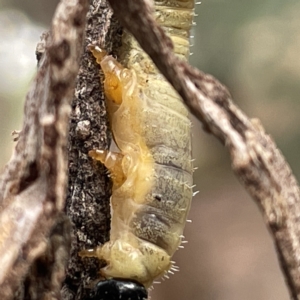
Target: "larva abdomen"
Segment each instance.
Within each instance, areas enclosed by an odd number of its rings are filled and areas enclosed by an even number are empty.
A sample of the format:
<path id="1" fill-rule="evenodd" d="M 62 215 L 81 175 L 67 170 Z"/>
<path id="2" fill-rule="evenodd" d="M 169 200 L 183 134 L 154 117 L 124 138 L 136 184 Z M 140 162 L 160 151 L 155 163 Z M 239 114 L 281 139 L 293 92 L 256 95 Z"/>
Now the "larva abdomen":
<path id="1" fill-rule="evenodd" d="M 90 150 L 90 156 L 103 162 L 110 169 L 114 185 L 111 201 L 112 215 L 110 241 L 93 251 L 82 251 L 83 256 L 96 256 L 107 261 L 107 266 L 100 271 L 105 278 L 124 278 L 138 281 L 146 287 L 150 286 L 155 278 L 164 274 L 171 266 L 171 257 L 179 246 L 192 196 L 191 125 L 187 111 L 179 96 L 159 72 L 150 59 L 141 49 L 131 35 L 125 33 L 120 58 L 121 64 L 109 56 L 104 57 L 95 46 L 91 50 L 100 63 L 105 76 L 104 85 L 113 136 L 121 153 L 98 150 Z M 194 0 L 162 0 L 155 1 L 156 7 L 155 15 L 158 21 L 170 35 L 175 45 L 176 54 L 185 59 L 189 54 L 188 32 L 192 21 Z"/>

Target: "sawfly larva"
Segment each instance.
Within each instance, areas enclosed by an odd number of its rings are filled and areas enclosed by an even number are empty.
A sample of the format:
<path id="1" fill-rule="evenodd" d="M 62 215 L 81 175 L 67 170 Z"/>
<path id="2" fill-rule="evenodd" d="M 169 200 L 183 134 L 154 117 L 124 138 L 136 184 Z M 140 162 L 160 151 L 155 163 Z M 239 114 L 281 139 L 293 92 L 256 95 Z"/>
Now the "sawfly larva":
<path id="1" fill-rule="evenodd" d="M 105 77 L 104 86 L 113 137 L 121 152 L 114 152 L 103 150 L 92 150 L 88 153 L 93 159 L 101 161 L 109 169 L 113 183 L 111 206 L 112 213 L 110 239 L 107 243 L 92 250 L 83 250 L 79 255 L 87 257 L 97 257 L 106 261 L 107 265 L 99 271 L 103 277 L 111 280 L 100 282 L 101 289 L 115 285 L 118 280 L 128 280 L 140 287 L 150 288 L 154 279 L 163 275 L 172 268 L 171 258 L 179 246 L 192 198 L 192 174 L 193 170 L 191 155 L 191 123 L 188 117 L 188 111 L 177 93 L 157 70 L 151 60 L 131 35 L 125 32 L 123 36 L 123 43 L 118 62 L 112 56 L 105 56 L 99 47 L 92 46 L 91 50 L 101 67 Z M 189 32 L 193 18 L 194 0 L 156 0 L 155 5 L 155 16 L 157 21 L 170 36 L 174 44 L 175 53 L 183 59 L 187 59 L 189 52 Z M 119 287 L 118 299 L 127 299 Z M 131 299 L 146 299 L 146 292 L 144 296 L 132 296 Z"/>

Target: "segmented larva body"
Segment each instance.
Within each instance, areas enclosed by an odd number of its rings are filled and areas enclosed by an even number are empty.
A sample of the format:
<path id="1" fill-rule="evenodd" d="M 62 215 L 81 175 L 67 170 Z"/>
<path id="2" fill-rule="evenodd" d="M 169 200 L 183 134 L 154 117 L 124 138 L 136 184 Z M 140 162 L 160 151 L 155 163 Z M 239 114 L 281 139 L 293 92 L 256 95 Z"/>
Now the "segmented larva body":
<path id="1" fill-rule="evenodd" d="M 95 256 L 106 261 L 108 265 L 100 271 L 105 278 L 124 278 L 138 281 L 146 287 L 150 286 L 154 279 L 164 274 L 171 266 L 171 258 L 181 242 L 181 238 L 192 199 L 192 174 L 193 170 L 191 155 L 191 123 L 188 117 L 188 112 L 181 99 L 171 86 L 158 71 L 150 59 L 142 50 L 133 37 L 125 32 L 119 62 L 110 56 L 104 56 L 96 46 L 91 49 L 100 64 L 105 76 L 104 86 L 112 130 L 115 141 L 121 153 L 99 150 L 91 150 L 89 155 L 105 164 L 110 171 L 113 181 L 113 191 L 111 199 L 112 214 L 110 240 L 102 246 L 92 251 L 82 251 L 83 256 Z M 189 52 L 189 32 L 193 17 L 194 0 L 155 0 L 155 17 L 174 41 L 175 53 L 183 59 L 187 59 Z"/>

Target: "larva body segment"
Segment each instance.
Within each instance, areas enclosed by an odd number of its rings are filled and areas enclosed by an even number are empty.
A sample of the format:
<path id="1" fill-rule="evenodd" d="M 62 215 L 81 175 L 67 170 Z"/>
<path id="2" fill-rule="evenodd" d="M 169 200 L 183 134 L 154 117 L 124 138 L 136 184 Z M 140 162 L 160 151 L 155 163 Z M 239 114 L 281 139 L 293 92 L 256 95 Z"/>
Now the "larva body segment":
<path id="1" fill-rule="evenodd" d="M 156 68 L 148 56 L 144 53 L 131 35 L 125 33 L 119 63 L 110 56 L 103 57 L 96 47 L 91 49 L 100 64 L 105 76 L 104 85 L 114 140 L 122 153 L 113 153 L 108 151 L 92 150 L 89 154 L 95 159 L 102 161 L 110 170 L 114 185 L 111 201 L 112 214 L 110 240 L 102 246 L 92 251 L 82 251 L 81 256 L 95 256 L 106 261 L 108 265 L 100 271 L 105 278 L 124 278 L 138 281 L 146 287 L 150 286 L 155 278 L 160 276 L 170 269 L 172 256 L 179 246 L 192 196 L 191 124 L 188 118 L 188 112 L 178 95 Z M 155 15 L 157 20 L 170 35 L 175 45 L 175 53 L 185 60 L 189 53 L 189 30 L 192 23 L 194 0 L 155 0 Z"/>

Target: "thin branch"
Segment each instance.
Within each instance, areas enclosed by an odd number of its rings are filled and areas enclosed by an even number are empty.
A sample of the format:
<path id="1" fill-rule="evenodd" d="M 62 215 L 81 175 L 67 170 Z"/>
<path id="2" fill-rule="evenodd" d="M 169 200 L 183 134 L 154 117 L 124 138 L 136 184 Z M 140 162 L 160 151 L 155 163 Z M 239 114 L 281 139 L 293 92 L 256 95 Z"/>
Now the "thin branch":
<path id="1" fill-rule="evenodd" d="M 49 274 L 49 289 L 52 299 L 58 299 L 60 295 L 60 288 L 61 282 L 64 277 L 64 267 L 67 255 L 69 230 L 66 226 L 65 220 L 60 213 L 64 208 L 67 173 L 66 147 L 70 104 L 73 97 L 75 79 L 78 71 L 85 25 L 85 21 L 88 4 L 88 0 L 62 0 L 57 9 L 53 21 L 50 35 L 45 35 L 45 50 L 40 62 L 40 67 L 26 98 L 23 126 L 13 155 L 0 178 L 0 201 L 1 205 L 0 214 L 0 299 L 7 299 L 18 298 L 18 293 L 26 293 L 19 289 L 30 267 L 37 258 L 43 260 L 47 251 L 52 252 L 52 263 L 60 268 L 47 270 Z M 56 240 L 49 249 L 49 236 L 52 231 L 52 240 Z M 56 229 L 60 226 L 59 233 L 52 227 L 58 222 L 62 222 Z M 57 241 L 56 236 L 63 236 L 64 242 Z M 39 299 L 47 298 L 47 292 L 43 296 L 39 295 Z"/>
<path id="2" fill-rule="evenodd" d="M 260 207 L 273 236 L 281 266 L 285 276 L 292 299 L 300 299 L 300 246 L 299 242 L 300 230 L 299 222 L 300 214 L 300 196 L 298 184 L 289 166 L 269 135 L 265 133 L 259 121 L 251 120 L 234 104 L 226 87 L 213 77 L 193 68 L 186 63 L 179 60 L 172 52 L 172 43 L 163 31 L 155 22 L 152 15 L 151 1 L 133 0 L 108 0 L 119 20 L 135 37 L 143 48 L 153 60 L 158 68 L 179 93 L 190 110 L 203 124 L 206 130 L 218 138 L 228 149 L 231 155 L 233 169 L 239 179 L 252 197 Z"/>
<path id="3" fill-rule="evenodd" d="M 94 163 L 88 155 L 89 150 L 96 148 L 101 149 L 108 149 L 110 142 L 110 137 L 103 90 L 100 78 L 100 69 L 87 46 L 93 42 L 103 45 L 108 52 L 113 52 L 120 46 L 121 38 L 121 31 L 120 26 L 112 16 L 112 11 L 106 0 L 92 0 L 87 16 L 86 33 L 84 43 L 84 52 L 82 57 L 73 101 L 70 122 L 69 143 L 68 147 L 69 157 L 69 181 L 66 205 L 66 211 L 73 225 L 72 233 L 73 237 L 71 251 L 66 273 L 66 278 L 63 285 L 62 294 L 62 299 L 84 299 L 94 286 L 97 279 L 99 280 L 99 271 L 102 263 L 97 259 L 84 259 L 78 256 L 79 251 L 88 248 L 92 248 L 106 242 L 109 236 L 110 224 L 110 213 L 109 200 L 111 193 L 111 185 L 106 170 L 103 165 Z"/>

